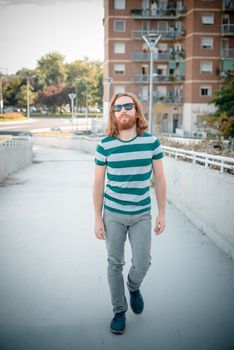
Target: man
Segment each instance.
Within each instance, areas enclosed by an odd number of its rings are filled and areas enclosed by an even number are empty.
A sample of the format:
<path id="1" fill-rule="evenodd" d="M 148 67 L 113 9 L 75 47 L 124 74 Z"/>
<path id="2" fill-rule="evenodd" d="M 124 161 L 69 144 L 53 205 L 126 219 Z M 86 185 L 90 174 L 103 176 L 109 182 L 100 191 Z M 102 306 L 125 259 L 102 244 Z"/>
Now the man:
<path id="1" fill-rule="evenodd" d="M 130 304 L 134 313 L 139 314 L 143 312 L 144 302 L 140 291 L 140 287 L 151 263 L 150 251 L 151 247 L 151 221 L 149 187 L 152 170 L 154 175 L 155 191 L 158 207 L 158 212 L 154 230 L 157 235 L 161 234 L 165 227 L 166 182 L 164 176 L 162 159 L 163 155 L 159 140 L 154 136 L 144 132 L 148 125 L 143 113 L 141 104 L 135 95 L 128 93 L 119 93 L 114 95 L 110 104 L 109 118 L 106 131 L 107 137 L 101 140 L 97 147 L 95 160 L 96 164 L 93 197 L 95 212 L 95 234 L 98 239 L 105 240 L 108 254 L 108 281 L 110 289 L 114 315 L 110 325 L 110 330 L 114 333 L 124 333 L 126 319 L 125 314 L 128 308 L 126 299 L 122 272 L 124 264 L 124 247 L 127 234 L 132 248 L 132 265 L 128 274 L 127 286 L 130 294 Z M 107 175 L 107 182 L 105 187 L 105 175 Z"/>

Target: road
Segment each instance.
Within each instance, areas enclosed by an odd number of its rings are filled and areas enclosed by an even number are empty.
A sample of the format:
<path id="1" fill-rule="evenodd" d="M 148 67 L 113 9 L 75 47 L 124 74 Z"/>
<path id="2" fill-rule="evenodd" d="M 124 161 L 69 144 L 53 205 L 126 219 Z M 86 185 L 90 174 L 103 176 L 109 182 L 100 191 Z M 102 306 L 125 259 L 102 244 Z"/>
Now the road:
<path id="1" fill-rule="evenodd" d="M 6 122 L 0 122 L 0 131 L 28 131 L 35 132 L 45 130 L 49 130 L 53 127 L 58 127 L 64 130 L 71 130 L 78 131 L 82 131 L 90 129 L 91 122 L 91 118 L 86 119 L 84 118 L 77 118 L 77 120 L 74 119 L 74 123 L 72 124 L 71 118 L 51 118 L 47 117 L 41 118 L 32 118 L 29 120 L 24 121 Z"/>
<path id="2" fill-rule="evenodd" d="M 95 239 L 93 231 L 92 184 L 93 180 L 94 162 L 93 156 L 76 150 L 66 150 L 34 145 L 34 161 L 30 166 L 12 175 L 0 185 L 0 301 L 1 305 L 0 320 L 0 350 L 7 350 L 155 350 L 232 350 L 234 343 L 233 323 L 234 317 L 233 299 L 234 295 L 234 275 L 233 262 L 221 251 L 171 204 L 167 202 L 167 229 L 161 236 L 152 235 L 152 264 L 141 288 L 145 301 L 145 309 L 143 315 L 134 315 L 130 308 L 127 314 L 126 333 L 119 337 L 109 332 L 109 324 L 112 317 L 112 311 L 106 273 L 106 255 L 105 242 Z M 127 240 L 124 273 L 125 279 L 131 263 L 131 249 Z M 151 192 L 153 203 L 152 215 L 155 219 L 156 213 L 155 198 Z"/>

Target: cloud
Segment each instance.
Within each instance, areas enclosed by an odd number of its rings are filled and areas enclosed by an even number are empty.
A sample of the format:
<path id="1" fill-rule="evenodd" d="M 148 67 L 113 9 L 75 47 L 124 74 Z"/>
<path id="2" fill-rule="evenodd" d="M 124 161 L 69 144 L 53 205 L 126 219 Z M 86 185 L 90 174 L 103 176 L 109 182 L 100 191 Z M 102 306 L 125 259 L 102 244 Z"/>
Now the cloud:
<path id="1" fill-rule="evenodd" d="M 26 5 L 28 4 L 41 6 L 48 5 L 53 5 L 57 3 L 69 3 L 67 2 L 74 3 L 85 2 L 85 0 L 0 0 L 0 6 L 4 6 L 19 5 Z M 92 2 L 96 0 L 88 0 Z"/>

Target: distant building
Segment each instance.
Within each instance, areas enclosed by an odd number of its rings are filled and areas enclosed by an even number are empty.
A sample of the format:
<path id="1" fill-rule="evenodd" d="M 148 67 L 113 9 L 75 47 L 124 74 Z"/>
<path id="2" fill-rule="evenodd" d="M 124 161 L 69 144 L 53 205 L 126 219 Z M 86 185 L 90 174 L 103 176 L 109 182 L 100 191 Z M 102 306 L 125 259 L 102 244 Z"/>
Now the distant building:
<path id="1" fill-rule="evenodd" d="M 104 80 L 109 77 L 113 80 L 109 83 L 104 83 L 104 111 L 107 116 L 108 97 L 119 91 L 129 91 L 134 93 L 139 97 L 143 104 L 147 115 L 148 108 L 150 55 L 146 43 L 141 36 L 154 32 L 162 35 L 155 53 L 154 61 L 153 110 L 157 109 L 156 101 L 161 101 L 166 107 L 160 117 L 159 132 L 174 133 L 180 129 L 189 136 L 194 132 L 202 129 L 201 117 L 204 112 L 214 112 L 214 105 L 208 103 L 213 99 L 215 91 L 224 83 L 224 78 L 233 67 L 234 61 L 234 0 L 187 0 L 181 1 L 161 0 L 104 0 L 105 12 L 104 20 L 105 42 Z"/>

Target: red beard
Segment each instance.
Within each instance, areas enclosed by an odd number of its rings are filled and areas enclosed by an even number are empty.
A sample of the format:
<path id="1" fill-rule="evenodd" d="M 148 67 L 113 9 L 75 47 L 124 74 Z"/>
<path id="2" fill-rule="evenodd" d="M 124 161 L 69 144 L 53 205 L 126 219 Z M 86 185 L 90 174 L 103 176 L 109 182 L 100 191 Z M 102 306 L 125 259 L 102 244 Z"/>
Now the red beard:
<path id="1" fill-rule="evenodd" d="M 118 130 L 127 130 L 132 128 L 136 123 L 136 118 L 137 117 L 133 116 L 124 115 L 118 118 L 115 118 L 115 121 L 117 125 Z"/>

